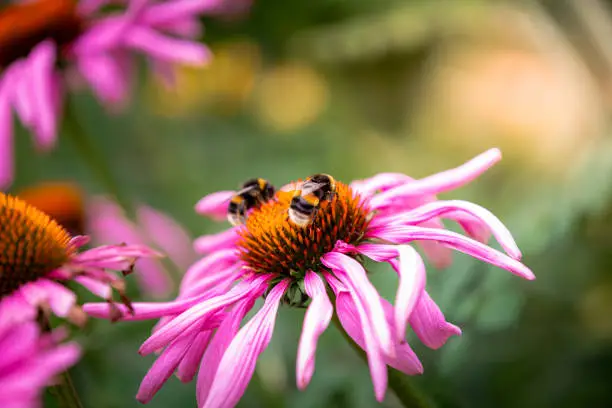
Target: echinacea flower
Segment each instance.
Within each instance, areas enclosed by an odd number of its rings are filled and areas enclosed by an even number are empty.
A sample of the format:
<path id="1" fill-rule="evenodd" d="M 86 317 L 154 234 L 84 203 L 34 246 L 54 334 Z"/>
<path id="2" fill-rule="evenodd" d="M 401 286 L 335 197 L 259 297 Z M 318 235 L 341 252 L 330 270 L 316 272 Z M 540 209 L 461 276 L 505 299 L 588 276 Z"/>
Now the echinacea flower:
<path id="1" fill-rule="evenodd" d="M 76 184 L 64 181 L 48 181 L 35 184 L 19 191 L 18 196 L 23 200 L 46 213 L 54 219 L 72 235 L 89 235 L 93 244 L 100 245 L 124 242 L 133 245 L 143 245 L 160 250 L 176 270 L 184 272 L 196 259 L 196 255 L 190 244 L 191 239 L 185 229 L 167 214 L 143 204 L 137 205 L 135 222 L 128 219 L 119 205 L 109 199 L 100 197 L 88 198 Z M 141 259 L 136 268 L 136 279 L 141 289 L 146 295 L 156 298 L 166 297 L 175 287 L 169 271 L 160 259 Z"/>
<path id="2" fill-rule="evenodd" d="M 104 198 L 95 198 L 87 206 L 87 230 L 96 244 L 108 244 L 114 242 L 125 242 L 138 245 L 144 245 L 158 249 L 165 254 L 176 270 L 184 271 L 195 261 L 196 255 L 191 246 L 191 239 L 185 230 L 169 216 L 147 205 L 139 205 L 136 210 L 136 223 L 127 219 L 120 207 L 112 201 Z M 157 298 L 167 297 L 175 287 L 169 271 L 160 260 L 152 258 L 141 260 L 137 267 L 136 277 L 140 287 L 145 294 Z"/>
<path id="3" fill-rule="evenodd" d="M 142 245 L 108 245 L 82 251 L 79 249 L 88 242 L 88 237 L 84 236 L 71 237 L 65 229 L 43 212 L 17 198 L 0 193 L 0 286 L 0 299 L 5 307 L 9 307 L 20 319 L 34 320 L 41 309 L 79 324 L 83 322 L 85 316 L 76 302 L 76 294 L 61 283 L 69 281 L 74 281 L 108 302 L 114 311 L 116 307 L 113 298 L 113 292 L 117 292 L 123 304 L 130 308 L 130 303 L 125 294 L 125 281 L 113 271 L 120 271 L 126 274 L 130 273 L 138 259 L 159 256 L 156 252 Z"/>
<path id="4" fill-rule="evenodd" d="M 140 354 L 161 353 L 142 382 L 136 399 L 148 402 L 174 371 L 182 381 L 190 381 L 198 369 L 197 398 L 199 408 L 232 407 L 240 400 L 254 372 L 257 358 L 269 344 L 280 303 L 307 308 L 298 349 L 296 372 L 298 387 L 304 390 L 313 375 L 317 338 L 327 327 L 335 310 L 345 331 L 366 353 L 377 400 L 383 401 L 387 386 L 387 365 L 409 375 L 420 374 L 424 368 L 406 340 L 406 327 L 410 326 L 422 343 L 431 348 L 440 348 L 451 336 L 460 334 L 460 329 L 445 320 L 444 315 L 425 289 L 426 274 L 423 259 L 409 243 L 417 241 L 438 243 L 509 271 L 522 278 L 534 279 L 533 273 L 519 261 L 521 255 L 510 233 L 496 217 L 483 207 L 464 201 L 434 201 L 435 194 L 456 188 L 473 180 L 501 158 L 500 150 L 492 149 L 457 168 L 418 180 L 397 174 L 383 174 L 348 185 L 337 181 L 333 199 L 323 203 L 312 223 L 304 227 L 295 226 L 288 217 L 288 208 L 298 183 L 287 185 L 271 200 L 250 211 L 245 224 L 216 235 L 200 238 L 196 245 L 209 254 L 190 268 L 184 276 L 178 298 L 170 303 L 134 303 L 132 314 L 125 314 L 123 320 L 160 318 L 151 335 L 140 348 Z M 381 297 L 370 281 L 362 261 L 364 257 L 390 264 L 400 278 L 394 305 Z M 503 253 L 467 236 L 444 229 L 438 217 L 457 219 L 473 234 L 484 240 L 483 228 L 489 230 L 504 249 Z M 197 206 L 199 212 L 219 216 L 224 212 L 230 192 L 220 192 L 203 198 Z M 96 317 L 110 317 L 105 304 L 86 304 L 83 310 Z M 240 329 L 240 323 L 262 294 L 266 299 L 260 310 Z M 422 225 L 436 220 L 436 228 Z"/>
<path id="5" fill-rule="evenodd" d="M 59 344 L 62 337 L 62 332 L 42 333 L 36 322 L 16 320 L 11 319 L 14 312 L 0 302 L 0 348 L 2 355 L 0 362 L 0 406 L 4 408 L 35 408 L 41 406 L 41 395 L 45 387 L 54 384 L 56 376 L 74 364 L 80 356 L 80 349 L 75 343 Z"/>
<path id="6" fill-rule="evenodd" d="M 136 53 L 146 56 L 154 70 L 164 78 L 171 79 L 173 64 L 202 64 L 209 59 L 210 53 L 204 45 L 193 40 L 201 33 L 198 15 L 210 9 L 218 0 L 175 0 L 160 2 L 149 0 L 126 0 L 119 2 L 123 10 L 112 12 L 101 10 L 111 0 L 32 0 L 14 2 L 0 9 L 0 139 L 0 187 L 4 188 L 12 182 L 13 174 L 12 110 L 16 112 L 24 126 L 33 133 L 35 144 L 41 151 L 54 147 L 61 116 L 62 104 L 69 72 L 77 72 L 89 85 L 100 100 L 112 108 L 124 103 L 128 97 L 135 63 L 132 56 Z"/>

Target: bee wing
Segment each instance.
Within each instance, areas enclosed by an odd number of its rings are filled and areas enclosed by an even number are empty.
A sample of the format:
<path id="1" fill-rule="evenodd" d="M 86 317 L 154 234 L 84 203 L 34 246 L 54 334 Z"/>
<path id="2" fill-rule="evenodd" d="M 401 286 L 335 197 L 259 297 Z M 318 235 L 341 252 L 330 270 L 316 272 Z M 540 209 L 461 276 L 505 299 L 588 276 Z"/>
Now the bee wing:
<path id="1" fill-rule="evenodd" d="M 322 183 L 316 183 L 308 182 L 303 184 L 302 189 L 302 196 L 307 195 L 312 193 L 320 188 L 326 184 Z"/>

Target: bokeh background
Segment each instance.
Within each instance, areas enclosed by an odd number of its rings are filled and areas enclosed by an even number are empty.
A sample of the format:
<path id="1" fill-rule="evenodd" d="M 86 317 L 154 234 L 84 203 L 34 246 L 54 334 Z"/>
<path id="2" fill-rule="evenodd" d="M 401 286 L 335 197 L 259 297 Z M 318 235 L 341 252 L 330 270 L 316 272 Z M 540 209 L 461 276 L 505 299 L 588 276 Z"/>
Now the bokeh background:
<path id="1" fill-rule="evenodd" d="M 513 232 L 538 280 L 528 283 L 456 253 L 447 271 L 429 267 L 428 287 L 450 321 L 462 327 L 464 333 L 439 350 L 429 350 L 413 342 L 426 371 L 413 382 L 443 407 L 603 407 L 612 405 L 612 239 L 612 2 L 600 0 L 503 1 L 323 0 L 281 2 L 270 0 L 227 0 L 236 3 L 235 15 L 205 18 L 206 40 L 216 57 L 208 67 L 181 69 L 176 89 L 170 90 L 154 80 L 144 68 L 129 111 L 118 115 L 107 112 L 87 93 L 73 97 L 77 115 L 99 154 L 108 162 L 123 194 L 136 203 L 146 203 L 171 215 L 195 237 L 227 227 L 198 217 L 192 208 L 200 197 L 215 190 L 232 189 L 249 177 L 262 176 L 277 185 L 318 172 L 327 172 L 346 182 L 384 171 L 403 172 L 417 178 L 458 165 L 494 145 L 502 149 L 505 160 L 471 185 L 446 196 L 474 201 L 494 211 Z M 282 308 L 271 345 L 259 361 L 256 374 L 238 407 L 376 407 L 367 367 L 332 326 L 320 339 L 315 377 L 305 393 L 295 388 L 295 356 L 304 311 Z M 71 371 L 86 408 L 137 407 L 134 395 L 153 358 L 136 354 L 154 322 L 120 324 L 92 321 L 85 333 L 75 334 L 87 350 L 84 359 Z M 50 179 L 76 182 L 90 196 L 107 193 L 91 161 L 64 136 L 58 149 L 47 155 L 36 154 L 23 130 L 17 138 L 18 170 L 13 192 Z M 152 407 L 195 407 L 195 386 L 172 378 L 148 406 Z M 393 295 L 396 275 L 383 268 L 371 270 L 372 279 L 383 294 Z M 383 406 L 399 406 L 390 391 Z"/>

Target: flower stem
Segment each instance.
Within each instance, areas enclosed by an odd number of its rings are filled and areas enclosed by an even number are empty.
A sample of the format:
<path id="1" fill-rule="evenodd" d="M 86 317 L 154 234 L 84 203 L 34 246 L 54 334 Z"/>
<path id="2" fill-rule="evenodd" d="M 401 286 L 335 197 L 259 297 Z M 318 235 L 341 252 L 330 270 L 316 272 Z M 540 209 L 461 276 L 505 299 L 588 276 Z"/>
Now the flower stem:
<path id="1" fill-rule="evenodd" d="M 65 104 L 64 119 L 64 124 L 66 132 L 66 136 L 70 138 L 72 142 L 86 163 L 107 191 L 125 211 L 129 217 L 134 216 L 134 209 L 130 200 L 124 195 L 120 186 L 108 162 L 103 156 L 95 145 L 92 139 L 88 137 L 87 133 L 79 120 L 71 102 L 69 101 Z"/>
<path id="2" fill-rule="evenodd" d="M 50 387 L 50 392 L 56 399 L 60 407 L 65 408 L 83 408 L 83 407 L 68 371 L 61 374 L 59 379 L 58 384 Z"/>
<path id="3" fill-rule="evenodd" d="M 392 389 L 403 406 L 407 408 L 430 408 L 434 406 L 421 392 L 416 389 L 406 375 L 388 366 L 388 386 Z M 332 320 L 343 336 L 351 346 L 364 361 L 367 362 L 367 356 L 363 349 L 360 348 L 346 332 L 343 328 L 335 312 L 334 313 Z"/>
<path id="4" fill-rule="evenodd" d="M 58 376 L 58 383 L 49 387 L 49 391 L 55 398 L 61 408 L 83 408 L 83 406 L 76 390 L 73 384 L 69 371 L 67 370 Z M 51 332 L 51 326 L 47 317 L 42 312 L 38 317 L 38 323 L 42 331 L 46 333 Z"/>

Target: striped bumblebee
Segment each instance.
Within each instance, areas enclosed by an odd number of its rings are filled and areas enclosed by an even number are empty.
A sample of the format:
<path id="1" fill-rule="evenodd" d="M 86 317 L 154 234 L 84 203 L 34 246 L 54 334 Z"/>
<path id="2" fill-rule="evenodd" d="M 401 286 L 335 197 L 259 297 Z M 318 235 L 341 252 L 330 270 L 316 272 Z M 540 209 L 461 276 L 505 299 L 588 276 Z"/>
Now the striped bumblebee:
<path id="1" fill-rule="evenodd" d="M 335 195 L 336 183 L 335 179 L 331 176 L 327 174 L 315 174 L 306 179 L 299 190 L 296 190 L 293 197 L 288 211 L 288 215 L 291 222 L 300 227 L 305 227 L 314 221 L 322 203 L 326 201 L 331 201 Z"/>
<path id="2" fill-rule="evenodd" d="M 232 196 L 228 206 L 227 214 L 227 218 L 230 223 L 235 226 L 245 223 L 247 213 L 250 209 L 255 208 L 273 198 L 275 193 L 275 188 L 267 180 L 260 178 L 254 178 L 243 183 L 242 188 Z"/>

